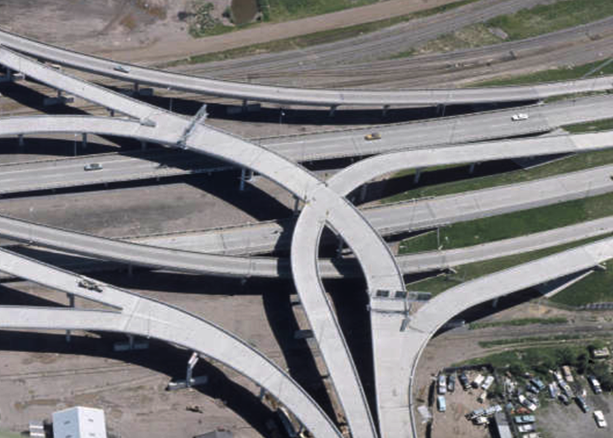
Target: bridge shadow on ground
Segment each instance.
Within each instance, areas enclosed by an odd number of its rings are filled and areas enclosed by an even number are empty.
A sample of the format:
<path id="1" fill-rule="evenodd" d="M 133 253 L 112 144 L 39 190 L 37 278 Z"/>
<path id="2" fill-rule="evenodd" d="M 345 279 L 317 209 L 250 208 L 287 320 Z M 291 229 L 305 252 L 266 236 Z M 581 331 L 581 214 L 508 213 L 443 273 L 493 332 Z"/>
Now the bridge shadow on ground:
<path id="1" fill-rule="evenodd" d="M 39 353 L 55 353 L 69 355 L 81 355 L 111 359 L 137 365 L 167 376 L 172 380 L 185 379 L 185 367 L 192 352 L 154 339 L 149 340 L 150 347 L 146 350 L 127 352 L 113 352 L 113 344 L 118 341 L 125 342 L 125 337 L 118 334 L 91 331 L 99 335 L 99 339 L 85 335 L 71 334 L 71 343 L 67 343 L 64 334 L 35 333 L 27 331 L 0 331 L 0 350 Z M 209 383 L 192 389 L 219 401 L 242 418 L 263 436 L 269 436 L 265 422 L 272 418 L 276 420 L 271 410 L 254 394 L 229 377 L 234 372 L 221 365 L 217 367 L 206 361 L 200 361 L 194 371 L 194 375 L 208 375 Z M 24 293 L 1 285 L 2 305 L 48 306 L 59 307 L 56 302 Z"/>

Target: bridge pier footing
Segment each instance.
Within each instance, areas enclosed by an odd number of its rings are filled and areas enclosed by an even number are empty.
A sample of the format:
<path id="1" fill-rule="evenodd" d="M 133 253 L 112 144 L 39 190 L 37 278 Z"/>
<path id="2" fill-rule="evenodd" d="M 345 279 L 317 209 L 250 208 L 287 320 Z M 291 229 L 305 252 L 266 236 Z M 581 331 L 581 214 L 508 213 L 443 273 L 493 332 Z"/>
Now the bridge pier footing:
<path id="1" fill-rule="evenodd" d="M 186 380 L 181 380 L 174 382 L 170 382 L 167 388 L 168 390 L 172 390 L 185 388 L 189 388 L 195 386 L 206 384 L 208 381 L 208 376 L 204 375 L 204 376 L 193 377 L 193 370 L 199 359 L 199 355 L 194 351 L 187 364 L 186 376 Z"/>

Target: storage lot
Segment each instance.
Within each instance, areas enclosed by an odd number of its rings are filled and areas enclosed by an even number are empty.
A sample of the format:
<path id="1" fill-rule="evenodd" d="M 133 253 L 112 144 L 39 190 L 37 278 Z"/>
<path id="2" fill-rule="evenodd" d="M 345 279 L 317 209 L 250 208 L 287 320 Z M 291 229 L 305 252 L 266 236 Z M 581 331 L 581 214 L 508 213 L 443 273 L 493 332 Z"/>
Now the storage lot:
<path id="1" fill-rule="evenodd" d="M 613 394 L 605 394 L 595 395 L 592 391 L 588 389 L 587 401 L 591 411 L 585 415 L 574 402 L 570 406 L 565 406 L 558 402 L 550 402 L 548 405 L 541 408 L 536 412 L 536 424 L 543 438 L 610 438 L 613 434 Z M 598 429 L 595 422 L 593 414 L 593 410 L 602 410 L 609 426 L 604 429 Z"/>

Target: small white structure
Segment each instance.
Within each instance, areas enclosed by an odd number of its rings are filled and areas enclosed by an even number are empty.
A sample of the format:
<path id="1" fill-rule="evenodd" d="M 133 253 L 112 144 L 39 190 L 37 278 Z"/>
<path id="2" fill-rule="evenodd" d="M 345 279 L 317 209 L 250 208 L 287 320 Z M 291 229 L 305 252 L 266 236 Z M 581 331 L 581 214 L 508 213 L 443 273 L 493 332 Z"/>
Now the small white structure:
<path id="1" fill-rule="evenodd" d="M 54 412 L 52 416 L 53 422 L 53 438 L 107 438 L 104 410 L 85 407 L 74 407 L 65 410 Z"/>

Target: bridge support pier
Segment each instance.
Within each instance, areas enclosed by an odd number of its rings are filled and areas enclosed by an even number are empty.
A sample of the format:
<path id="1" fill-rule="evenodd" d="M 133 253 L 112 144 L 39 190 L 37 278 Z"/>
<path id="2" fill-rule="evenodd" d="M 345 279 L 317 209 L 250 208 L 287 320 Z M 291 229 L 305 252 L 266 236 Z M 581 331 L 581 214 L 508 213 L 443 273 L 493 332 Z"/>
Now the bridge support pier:
<path id="1" fill-rule="evenodd" d="M 24 136 L 23 134 L 19 134 L 18 139 L 18 143 L 19 147 L 24 147 Z"/>
<path id="2" fill-rule="evenodd" d="M 293 211 L 293 215 L 296 216 L 299 214 L 300 210 L 300 198 L 299 198 L 296 196 L 294 196 L 294 202 Z"/>
<path id="3" fill-rule="evenodd" d="M 341 236 L 339 234 L 338 237 L 338 244 L 336 254 L 337 252 L 337 257 L 342 257 L 344 242 Z"/>
<path id="4" fill-rule="evenodd" d="M 73 294 L 67 294 L 67 295 L 69 302 L 68 306 L 72 308 L 76 307 L 75 306 L 75 298 Z M 69 343 L 71 342 L 71 330 L 66 330 L 66 342 Z"/>
<path id="5" fill-rule="evenodd" d="M 420 183 L 419 182 L 421 176 L 422 168 L 417 168 L 415 172 L 413 183 L 414 181 L 414 184 Z"/>
<path id="6" fill-rule="evenodd" d="M 133 276 L 133 267 L 130 263 L 130 265 L 128 265 L 128 276 L 131 277 Z"/>
<path id="7" fill-rule="evenodd" d="M 239 191 L 244 191 L 245 189 L 245 182 L 250 181 L 253 179 L 253 172 L 251 169 L 243 168 L 241 170 L 241 174 L 239 186 Z"/>
<path id="8" fill-rule="evenodd" d="M 385 105 L 384 107 L 383 105 L 382 113 L 382 117 L 386 117 L 389 109 L 389 105 Z"/>
<path id="9" fill-rule="evenodd" d="M 492 308 L 497 308 L 499 300 L 499 298 L 497 298 L 493 300 L 492 304 Z"/>
<path id="10" fill-rule="evenodd" d="M 446 106 L 445 104 L 439 104 L 438 103 L 436 113 L 437 111 L 437 116 L 443 117 L 445 116 Z"/>
<path id="11" fill-rule="evenodd" d="M 479 163 L 471 163 L 469 167 L 469 174 L 473 174 L 477 164 Z"/>
<path id="12" fill-rule="evenodd" d="M 367 188 L 368 188 L 367 184 L 363 184 L 360 190 L 360 202 L 362 202 L 366 199 L 367 193 Z"/>
<path id="13" fill-rule="evenodd" d="M 82 133 L 82 145 L 83 149 L 85 149 L 87 148 L 88 140 L 87 133 Z"/>
<path id="14" fill-rule="evenodd" d="M 110 117 L 114 117 L 115 113 L 114 109 L 112 109 L 108 108 L 107 111 L 108 109 L 109 115 Z"/>
<path id="15" fill-rule="evenodd" d="M 186 376 L 186 380 L 181 380 L 174 382 L 170 382 L 167 388 L 168 390 L 172 390 L 185 388 L 189 388 L 195 386 L 206 384 L 208 381 L 208 376 L 203 376 L 193 377 L 193 370 L 199 359 L 199 355 L 194 351 L 187 364 Z"/>
<path id="16" fill-rule="evenodd" d="M 143 140 L 141 142 L 141 150 L 143 150 L 143 151 L 147 149 L 147 142 Z"/>
<path id="17" fill-rule="evenodd" d="M 330 107 L 329 116 L 330 117 L 334 117 L 337 109 L 338 105 L 334 105 Z"/>

